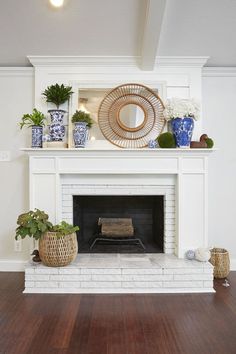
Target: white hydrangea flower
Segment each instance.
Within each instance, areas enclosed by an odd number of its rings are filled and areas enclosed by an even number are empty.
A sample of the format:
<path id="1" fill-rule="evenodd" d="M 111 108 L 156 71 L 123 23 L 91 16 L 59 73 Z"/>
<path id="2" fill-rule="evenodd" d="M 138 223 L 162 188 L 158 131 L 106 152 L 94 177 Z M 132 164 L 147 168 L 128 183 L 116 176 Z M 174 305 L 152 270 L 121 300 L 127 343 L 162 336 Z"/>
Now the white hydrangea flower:
<path id="1" fill-rule="evenodd" d="M 200 105 L 198 101 L 194 99 L 184 99 L 173 97 L 175 98 L 168 99 L 166 103 L 164 113 L 163 111 L 164 116 L 167 121 L 176 118 L 191 117 L 196 120 L 200 119 L 199 118 L 200 110 Z"/>

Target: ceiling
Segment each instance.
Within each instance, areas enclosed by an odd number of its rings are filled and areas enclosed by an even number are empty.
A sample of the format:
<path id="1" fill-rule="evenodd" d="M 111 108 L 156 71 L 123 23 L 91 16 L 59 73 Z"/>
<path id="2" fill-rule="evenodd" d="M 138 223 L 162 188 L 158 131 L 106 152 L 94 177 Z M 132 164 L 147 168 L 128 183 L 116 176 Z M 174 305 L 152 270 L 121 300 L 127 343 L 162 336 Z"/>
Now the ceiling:
<path id="1" fill-rule="evenodd" d="M 210 56 L 207 66 L 236 66 L 236 43 L 235 39 L 236 27 L 236 0 L 116 0 L 66 0 L 65 6 L 60 9 L 54 9 L 48 4 L 48 0 L 0 0 L 0 66 L 26 66 L 31 65 L 25 56 L 30 55 L 86 55 L 137 56 L 142 54 L 144 33 L 148 34 L 148 44 L 156 41 L 155 53 L 159 56 Z M 165 3 L 165 9 L 161 17 L 161 23 L 157 5 L 152 12 L 152 25 L 147 32 L 147 5 L 149 1 Z"/>

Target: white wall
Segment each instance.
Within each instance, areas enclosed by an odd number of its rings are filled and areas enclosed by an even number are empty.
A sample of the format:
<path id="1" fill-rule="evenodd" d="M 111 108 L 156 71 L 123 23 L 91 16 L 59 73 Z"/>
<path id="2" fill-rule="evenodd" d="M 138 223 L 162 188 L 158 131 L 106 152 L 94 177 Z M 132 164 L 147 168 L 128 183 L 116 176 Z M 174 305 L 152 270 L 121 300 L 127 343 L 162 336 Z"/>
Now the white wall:
<path id="1" fill-rule="evenodd" d="M 236 269 L 236 168 L 236 142 L 235 138 L 236 130 L 236 71 L 226 73 L 233 76 L 225 76 L 223 71 L 214 69 L 214 74 L 209 70 L 204 71 L 203 84 L 203 121 L 204 131 L 215 140 L 216 146 L 219 149 L 209 158 L 209 245 L 226 248 L 230 252 L 232 268 Z"/>
<path id="2" fill-rule="evenodd" d="M 32 112 L 34 90 L 33 69 L 28 69 L 0 68 L 0 105 L 1 109 L 0 120 L 1 124 L 0 135 L 0 150 L 8 150 L 11 154 L 11 162 L 0 162 L 0 257 L 0 268 L 9 269 L 14 269 L 21 266 L 21 262 L 28 259 L 28 241 L 22 242 L 22 252 L 14 252 L 14 240 L 17 216 L 28 209 L 28 166 L 27 158 L 24 154 L 20 152 L 20 148 L 30 143 L 30 131 L 20 131 L 19 127 L 17 124 L 24 113 Z"/>

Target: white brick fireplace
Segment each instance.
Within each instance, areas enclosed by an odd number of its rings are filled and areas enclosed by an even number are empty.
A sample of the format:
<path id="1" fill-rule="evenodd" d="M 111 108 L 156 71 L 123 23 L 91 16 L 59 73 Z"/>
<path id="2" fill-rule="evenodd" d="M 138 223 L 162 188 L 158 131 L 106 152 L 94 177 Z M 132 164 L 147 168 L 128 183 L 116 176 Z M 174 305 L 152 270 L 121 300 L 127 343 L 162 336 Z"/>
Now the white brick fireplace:
<path id="1" fill-rule="evenodd" d="M 78 195 L 164 195 L 165 214 L 164 231 L 164 252 L 167 258 L 152 254 L 146 255 L 126 255 L 120 255 L 121 258 L 109 258 L 109 254 L 105 255 L 98 255 L 93 259 L 85 255 L 79 255 L 76 264 L 66 270 L 60 269 L 55 270 L 47 267 L 31 266 L 26 269 L 26 292 L 92 292 L 115 292 L 150 292 L 176 291 L 212 291 L 212 269 L 210 265 L 194 261 L 177 260 L 184 257 L 186 250 L 208 246 L 207 231 L 207 191 L 208 155 L 213 151 L 206 149 L 185 150 L 177 149 L 101 150 L 88 149 L 80 150 L 73 149 L 64 150 L 42 150 L 24 149 L 29 153 L 30 182 L 30 208 L 39 208 L 48 212 L 53 223 L 65 220 L 72 223 L 72 196 Z M 98 277 L 101 281 L 102 277 L 111 281 L 96 282 Z M 114 266 L 114 273 L 109 273 Z M 127 282 L 128 277 L 134 281 Z M 104 263 L 104 259 L 108 259 L 108 263 Z M 114 283 L 116 278 L 121 280 Z M 159 281 L 153 283 L 154 278 Z"/>

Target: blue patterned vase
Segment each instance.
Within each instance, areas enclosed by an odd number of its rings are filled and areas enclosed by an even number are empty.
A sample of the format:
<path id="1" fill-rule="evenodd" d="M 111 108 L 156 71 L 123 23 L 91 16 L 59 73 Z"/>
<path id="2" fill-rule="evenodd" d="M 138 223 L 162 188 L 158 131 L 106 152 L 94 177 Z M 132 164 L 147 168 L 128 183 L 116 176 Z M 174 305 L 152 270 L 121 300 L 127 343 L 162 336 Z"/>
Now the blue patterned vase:
<path id="1" fill-rule="evenodd" d="M 52 141 L 62 141 L 65 135 L 65 125 L 64 127 L 63 122 L 64 114 L 67 112 L 63 110 L 59 110 L 55 109 L 56 110 L 49 110 L 48 112 L 50 113 L 51 119 L 51 123 L 52 123 L 49 127 L 49 132 L 51 140 Z"/>
<path id="2" fill-rule="evenodd" d="M 87 123 L 85 122 L 76 122 L 75 124 L 74 122 L 75 129 L 74 127 L 73 134 L 75 148 L 84 148 L 87 138 Z"/>
<path id="3" fill-rule="evenodd" d="M 186 117 L 182 118 L 175 118 L 171 120 L 171 126 L 176 142 L 176 146 L 180 148 L 189 148 L 192 136 L 194 125 L 194 121 L 192 117 Z"/>
<path id="4" fill-rule="evenodd" d="M 148 145 L 149 148 L 152 149 L 157 148 L 157 141 L 155 140 L 149 140 Z"/>
<path id="5" fill-rule="evenodd" d="M 42 143 L 43 131 L 43 127 L 41 126 L 32 126 L 32 148 L 42 148 Z"/>

